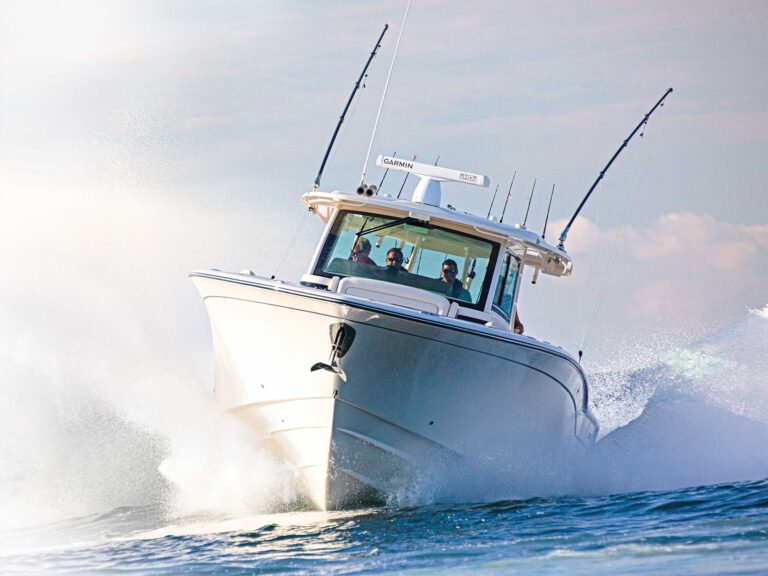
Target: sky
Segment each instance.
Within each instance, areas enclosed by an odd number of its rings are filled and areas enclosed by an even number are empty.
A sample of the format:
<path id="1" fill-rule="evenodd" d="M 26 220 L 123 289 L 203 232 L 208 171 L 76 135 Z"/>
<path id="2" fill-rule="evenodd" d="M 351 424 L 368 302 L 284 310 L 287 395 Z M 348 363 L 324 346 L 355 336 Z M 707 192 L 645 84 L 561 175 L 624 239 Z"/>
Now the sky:
<path id="1" fill-rule="evenodd" d="M 153 1 L 47 2 L 0 0 L 0 351 L 15 361 L 30 354 L 88 358 L 117 356 L 132 365 L 152 365 L 210 386 L 213 362 L 205 310 L 186 274 L 195 269 L 249 270 L 296 281 L 307 267 L 323 226 L 300 205 L 300 195 L 310 188 L 341 110 L 385 22 L 391 26 L 350 111 L 322 179 L 322 189 L 352 191 L 358 182 L 406 3 L 402 1 L 330 2 Z M 617 161 L 572 229 L 566 248 L 575 260 L 573 277 L 525 281 L 519 305 L 527 333 L 575 351 L 583 347 L 590 368 L 651 363 L 670 349 L 728 325 L 768 303 L 768 66 L 768 5 L 759 1 L 463 2 L 413 0 L 372 152 L 398 155 L 490 176 L 490 189 L 444 185 L 444 200 L 459 208 L 485 215 L 497 183 L 501 189 L 492 213 L 498 215 L 512 175 L 517 173 L 505 221 L 522 221 L 533 180 L 537 181 L 528 228 L 541 230 L 550 189 L 556 185 L 547 237 L 553 240 L 612 153 L 669 86 L 675 90 Z M 383 173 L 371 161 L 367 178 L 377 184 Z M 399 186 L 400 177 L 390 174 L 384 188 Z"/>

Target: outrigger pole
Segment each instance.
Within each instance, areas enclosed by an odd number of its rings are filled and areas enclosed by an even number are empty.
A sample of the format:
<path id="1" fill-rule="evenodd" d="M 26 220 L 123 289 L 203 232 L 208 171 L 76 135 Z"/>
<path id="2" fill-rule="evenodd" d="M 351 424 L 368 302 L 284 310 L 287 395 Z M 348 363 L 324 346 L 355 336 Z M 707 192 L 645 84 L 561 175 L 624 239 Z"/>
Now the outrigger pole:
<path id="1" fill-rule="evenodd" d="M 391 77 L 405 24 L 410 6 L 412 0 L 408 0 L 408 2 L 394 51 L 392 59 L 379 106 L 370 141 L 363 167 L 359 186 L 363 186 L 367 168 L 368 161 L 370 156 L 380 118 Z"/>
<path id="2" fill-rule="evenodd" d="M 369 57 L 361 74 L 356 83 L 337 124 L 319 170 L 312 187 L 314 192 L 319 189 L 321 177 L 325 166 L 347 112 L 352 102 L 354 97 L 362 82 L 369 66 L 381 45 L 382 40 L 390 25 L 385 24 L 384 28 L 380 35 L 374 48 Z"/>
<path id="3" fill-rule="evenodd" d="M 558 248 L 562 250 L 569 231 L 576 218 L 592 193 L 612 164 L 640 128 L 647 124 L 650 117 L 660 105 L 661 107 L 665 99 L 674 90 L 670 87 L 659 100 L 634 129 L 614 154 L 610 160 L 600 173 L 579 205 L 568 223 L 559 237 L 559 241 Z"/>

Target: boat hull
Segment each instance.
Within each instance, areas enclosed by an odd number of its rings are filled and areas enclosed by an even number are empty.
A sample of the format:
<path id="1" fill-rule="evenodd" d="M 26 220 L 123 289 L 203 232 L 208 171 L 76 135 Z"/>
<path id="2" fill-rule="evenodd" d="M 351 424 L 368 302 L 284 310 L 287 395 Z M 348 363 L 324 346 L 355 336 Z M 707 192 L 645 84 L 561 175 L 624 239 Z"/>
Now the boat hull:
<path id="1" fill-rule="evenodd" d="M 431 472 L 456 466 L 467 460 L 514 464 L 508 469 L 521 480 L 542 481 L 582 445 L 593 441 L 598 430 L 587 408 L 587 385 L 582 371 L 569 355 L 542 342 L 455 320 L 269 280 L 218 273 L 196 273 L 192 276 L 205 301 L 211 322 L 216 366 L 215 399 L 223 409 L 238 415 L 263 436 L 270 449 L 299 468 L 308 498 L 321 510 L 359 506 L 375 498 L 387 498 L 425 480 Z"/>

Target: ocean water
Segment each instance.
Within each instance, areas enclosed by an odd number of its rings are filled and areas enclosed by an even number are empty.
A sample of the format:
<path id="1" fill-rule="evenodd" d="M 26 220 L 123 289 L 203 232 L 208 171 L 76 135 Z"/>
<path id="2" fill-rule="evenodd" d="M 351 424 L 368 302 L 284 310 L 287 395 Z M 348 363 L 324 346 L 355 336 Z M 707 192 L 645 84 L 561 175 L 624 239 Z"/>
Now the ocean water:
<path id="1" fill-rule="evenodd" d="M 205 394 L 192 394 L 182 381 L 98 396 L 96 385 L 70 389 L 68 395 L 40 394 L 42 383 L 66 379 L 66 363 L 44 366 L 32 343 L 6 352 L 14 370 L 3 407 L 0 482 L 0 571 L 4 574 L 177 574 L 324 573 L 655 574 L 659 573 L 768 574 L 768 308 L 749 312 L 744 319 L 685 348 L 668 350 L 655 365 L 638 369 L 592 371 L 592 401 L 603 432 L 593 450 L 564 465 L 555 482 L 516 484 L 513 465 L 452 474 L 447 470 L 415 487 L 390 495 L 386 507 L 330 513 L 302 509 L 293 469 L 261 451 L 256 440 L 235 421 L 213 411 Z"/>
<path id="2" fill-rule="evenodd" d="M 481 504 L 443 505 L 376 509 L 342 513 L 281 513 L 214 522 L 188 519 L 182 524 L 146 529 L 164 523 L 153 508 L 125 508 L 16 533 L 17 542 L 49 539 L 49 544 L 36 550 L 5 552 L 2 557 L 4 574 L 50 571 L 62 574 L 109 573 L 165 574 L 330 573 L 346 574 L 392 572 L 434 573 L 637 574 L 674 573 L 721 574 L 764 574 L 768 568 L 768 480 L 654 492 L 641 492 L 609 496 L 537 498 Z"/>

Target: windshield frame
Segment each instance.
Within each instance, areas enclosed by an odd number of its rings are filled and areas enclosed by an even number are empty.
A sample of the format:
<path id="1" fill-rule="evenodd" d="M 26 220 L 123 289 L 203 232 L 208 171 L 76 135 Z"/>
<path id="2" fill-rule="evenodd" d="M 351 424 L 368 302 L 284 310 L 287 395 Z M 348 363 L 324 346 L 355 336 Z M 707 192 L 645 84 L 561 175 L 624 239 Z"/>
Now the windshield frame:
<path id="1" fill-rule="evenodd" d="M 436 229 L 461 236 L 490 245 L 491 250 L 488 260 L 488 264 L 477 304 L 445 295 L 450 302 L 456 302 L 459 306 L 485 312 L 488 305 L 488 299 L 491 292 L 491 287 L 494 282 L 501 247 L 498 242 L 485 237 L 471 234 L 452 228 L 414 219 L 410 224 L 431 230 Z M 339 230 L 347 214 L 356 214 L 366 217 L 373 217 L 387 219 L 394 221 L 403 219 L 404 217 L 361 210 L 345 209 L 339 209 L 334 216 L 333 222 L 324 238 L 323 244 L 317 255 L 314 265 L 312 274 L 330 279 L 335 276 L 348 277 L 343 275 L 326 272 L 322 268 L 334 246 L 336 240 L 339 234 Z M 365 230 L 357 236 L 365 236 Z"/>
<path id="2" fill-rule="evenodd" d="M 511 322 L 515 311 L 523 268 L 522 259 L 509 250 L 505 250 L 501 258 L 501 264 L 497 278 L 492 305 L 492 310 L 504 318 L 506 321 Z M 510 310 L 508 313 L 502 306 L 504 291 L 508 286 L 512 286 Z M 514 271 L 514 283 L 507 283 L 509 271 L 513 262 L 517 265 Z M 496 301 L 501 298 L 502 302 Z"/>

